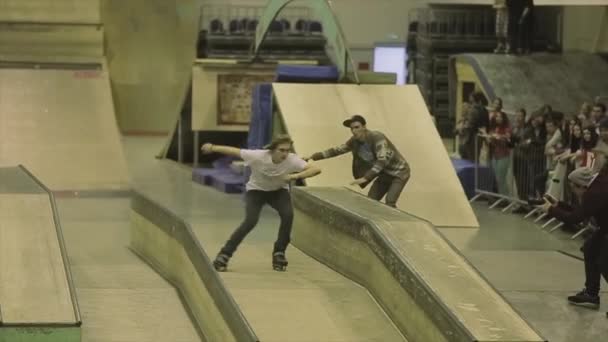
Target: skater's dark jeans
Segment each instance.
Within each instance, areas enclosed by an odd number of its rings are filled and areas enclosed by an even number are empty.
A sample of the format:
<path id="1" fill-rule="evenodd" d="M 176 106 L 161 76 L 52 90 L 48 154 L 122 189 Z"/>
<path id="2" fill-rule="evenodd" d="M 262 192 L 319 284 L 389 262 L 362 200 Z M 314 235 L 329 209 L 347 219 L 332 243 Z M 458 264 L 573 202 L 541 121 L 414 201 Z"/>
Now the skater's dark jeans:
<path id="1" fill-rule="evenodd" d="M 593 296 L 599 295 L 600 285 L 601 274 L 607 282 L 608 280 L 608 238 L 604 232 L 596 231 L 586 240 L 582 248 L 584 256 L 586 280 L 585 287 L 588 293 Z"/>
<path id="2" fill-rule="evenodd" d="M 266 203 L 277 211 L 280 217 L 280 225 L 278 234 L 278 238 L 275 243 L 273 252 L 284 252 L 289 244 L 293 220 L 293 208 L 289 191 L 285 189 L 281 189 L 276 191 L 268 191 L 250 190 L 245 194 L 246 210 L 246 217 L 239 227 L 235 230 L 220 252 L 221 253 L 231 257 L 239 245 L 250 231 L 255 227 L 258 222 L 261 210 Z"/>
<path id="3" fill-rule="evenodd" d="M 409 179 L 402 179 L 384 174 L 382 174 L 376 178 L 369 191 L 368 197 L 380 201 L 386 194 L 386 204 L 392 207 L 396 207 L 396 204 L 399 198 L 402 191 L 407 183 Z"/>

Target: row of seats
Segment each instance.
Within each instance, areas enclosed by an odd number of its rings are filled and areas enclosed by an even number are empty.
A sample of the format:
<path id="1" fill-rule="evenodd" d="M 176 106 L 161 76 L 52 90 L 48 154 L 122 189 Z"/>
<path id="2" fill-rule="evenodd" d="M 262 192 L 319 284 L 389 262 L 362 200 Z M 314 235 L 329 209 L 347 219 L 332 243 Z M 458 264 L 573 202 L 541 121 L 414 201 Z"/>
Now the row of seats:
<path id="1" fill-rule="evenodd" d="M 209 32 L 212 34 L 253 34 L 257 28 L 258 20 L 254 19 L 243 18 L 230 20 L 228 27 L 228 30 L 225 29 L 224 22 L 219 19 L 213 19 L 209 25 Z M 322 33 L 323 29 L 322 24 L 318 21 L 300 19 L 296 21 L 295 28 L 295 33 Z M 281 19 L 279 20 L 275 20 L 270 24 L 269 31 L 271 33 L 286 33 L 291 32 L 291 23 L 286 19 Z"/>

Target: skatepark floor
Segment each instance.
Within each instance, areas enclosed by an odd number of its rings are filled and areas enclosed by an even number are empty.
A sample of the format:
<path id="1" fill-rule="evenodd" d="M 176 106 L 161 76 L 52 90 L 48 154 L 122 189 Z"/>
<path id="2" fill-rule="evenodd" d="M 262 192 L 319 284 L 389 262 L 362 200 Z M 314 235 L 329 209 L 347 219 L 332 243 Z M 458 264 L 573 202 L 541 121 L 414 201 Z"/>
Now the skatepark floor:
<path id="1" fill-rule="evenodd" d="M 271 265 L 271 254 L 279 223 L 278 215 L 271 208 L 264 208 L 259 223 L 239 247 L 229 264 L 228 271 L 219 274 L 228 290 L 261 341 L 301 342 L 316 341 L 349 342 L 364 341 L 407 341 L 366 289 L 315 260 L 291 245 L 286 252 L 290 264 L 285 272 L 275 272 Z M 155 139 L 125 138 L 125 145 L 135 189 L 164 206 L 189 223 L 208 256 L 213 259 L 222 245 L 242 220 L 244 212 L 242 194 L 231 195 L 191 182 L 191 169 L 166 160 L 149 160 L 146 156 L 153 156 L 160 145 L 144 143 Z"/>
<path id="2" fill-rule="evenodd" d="M 441 232 L 467 259 L 543 337 L 550 341 L 566 342 L 573 341 L 589 342 L 603 340 L 608 334 L 608 319 L 606 315 L 608 305 L 604 304 L 600 311 L 578 307 L 568 304 L 566 297 L 580 291 L 584 286 L 584 266 L 583 261 L 568 255 L 581 255 L 578 249 L 582 243 L 583 239 L 571 240 L 568 234 L 561 232 L 548 233 L 530 220 L 524 220 L 522 215 L 502 213 L 497 209 L 488 209 L 487 202 L 477 202 L 472 205 L 480 223 L 480 229 L 458 228 L 440 228 Z M 602 279 L 601 301 L 608 304 L 608 284 Z"/>
<path id="3" fill-rule="evenodd" d="M 565 298 L 581 289 L 584 282 L 584 270 L 582 261 L 560 252 L 575 253 L 583 240 L 570 241 L 567 235 L 557 232 L 550 234 L 540 230 L 538 226 L 518 215 L 504 214 L 497 210 L 488 209 L 486 202 L 473 203 L 473 208 L 480 223 L 480 228 L 441 228 L 440 231 L 452 245 L 462 253 L 469 261 L 514 307 L 536 329 L 549 341 L 569 342 L 574 341 L 589 342 L 602 340 L 608 333 L 608 320 L 605 313 L 608 309 L 606 304 L 598 311 L 573 306 L 568 304 Z M 204 189 L 199 185 L 180 182 L 181 192 L 169 192 L 170 184 L 159 184 L 157 178 L 172 171 L 158 167 L 159 161 L 151 157 L 157 153 L 164 142 L 164 138 L 144 137 L 122 137 L 130 173 L 136 188 L 145 188 L 156 183 L 154 191 L 164 196 L 162 201 L 179 203 L 183 213 L 193 217 L 205 215 L 205 210 L 200 201 L 219 199 L 220 193 Z M 259 255 L 260 263 L 239 257 L 238 251 L 232 265 L 235 272 L 229 272 L 223 277 L 227 281 L 244 281 L 257 268 L 277 281 L 281 274 L 270 269 L 270 254 Z M 221 239 L 233 229 L 233 220 L 240 220 L 242 212 L 240 195 L 221 195 L 232 218 L 229 222 L 227 217 L 219 217 L 213 224 L 222 229 L 209 232 L 194 228 L 202 238 L 215 234 L 222 234 Z M 248 238 L 252 242 L 269 239 L 278 220 L 271 214 L 265 213 L 266 224 L 262 225 Z M 305 262 L 306 256 L 290 248 L 291 263 Z M 604 302 L 608 303 L 607 284 L 602 280 L 603 291 L 601 295 Z M 214 253 L 220 244 L 208 243 L 203 247 L 210 248 L 209 253 Z M 252 308 L 261 304 L 252 299 L 250 303 Z M 246 255 L 247 239 L 242 248 L 242 253 Z M 303 286 L 292 282 L 284 286 Z M 311 297 L 311 306 L 317 298 Z M 370 303 L 369 310 L 376 310 Z M 176 168 L 187 167 L 175 165 Z M 260 284 L 262 290 L 265 284 Z"/>
<path id="4" fill-rule="evenodd" d="M 479 230 L 464 228 L 440 228 L 442 233 L 469 261 L 542 335 L 550 341 L 600 341 L 608 332 L 607 303 L 598 311 L 573 306 L 567 303 L 566 297 L 575 293 L 584 287 L 584 262 L 571 256 L 583 257 L 579 249 L 583 242 L 582 238 L 571 240 L 571 234 L 559 230 L 552 233 L 540 230 L 540 226 L 529 220 L 524 220 L 523 215 L 501 213 L 498 209 L 489 209 L 486 202 L 475 202 L 472 206 L 480 224 Z M 608 284 L 602 279 L 601 302 L 608 303 Z M 442 139 L 449 154 L 454 153 L 454 139 Z"/>
<path id="5" fill-rule="evenodd" d="M 58 197 L 56 200 L 82 317 L 82 342 L 138 342 L 161 341 L 194 342 L 201 340 L 175 288 L 133 253 L 129 249 L 130 199 L 126 197 L 92 197 L 80 198 Z"/>

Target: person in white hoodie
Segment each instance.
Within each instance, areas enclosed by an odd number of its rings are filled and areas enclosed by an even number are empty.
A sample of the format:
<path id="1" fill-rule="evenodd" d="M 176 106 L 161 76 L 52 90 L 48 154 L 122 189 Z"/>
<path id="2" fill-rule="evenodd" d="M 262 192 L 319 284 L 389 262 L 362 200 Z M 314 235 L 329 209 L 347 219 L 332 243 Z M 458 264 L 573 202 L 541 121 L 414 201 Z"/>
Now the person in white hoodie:
<path id="1" fill-rule="evenodd" d="M 293 221 L 293 210 L 290 192 L 290 182 L 316 176 L 322 172 L 319 168 L 290 152 L 293 148 L 293 142 L 289 136 L 282 135 L 275 138 L 265 149 L 253 150 L 217 145 L 206 143 L 200 148 L 204 154 L 217 153 L 242 158 L 251 169 L 251 175 L 246 185 L 245 204 L 246 215 L 243 221 L 230 237 L 220 251 L 213 263 L 217 271 L 226 271 L 228 263 L 233 254 L 246 236 L 257 225 L 263 206 L 267 204 L 278 212 L 280 219 L 280 225 L 277 239 L 274 245 L 272 256 L 273 268 L 278 271 L 285 271 L 287 264 L 285 251 L 289 244 Z"/>

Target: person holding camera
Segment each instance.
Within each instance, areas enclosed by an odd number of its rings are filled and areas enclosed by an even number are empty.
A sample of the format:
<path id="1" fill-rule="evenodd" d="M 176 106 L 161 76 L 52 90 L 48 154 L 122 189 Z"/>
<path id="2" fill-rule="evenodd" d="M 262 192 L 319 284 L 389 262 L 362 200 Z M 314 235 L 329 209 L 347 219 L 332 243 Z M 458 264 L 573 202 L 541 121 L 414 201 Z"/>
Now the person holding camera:
<path id="1" fill-rule="evenodd" d="M 568 179 L 574 195 L 578 197 L 580 206 L 576 208 L 571 207 L 563 202 L 559 202 L 549 196 L 545 196 L 546 203 L 542 206 L 543 211 L 560 221 L 569 224 L 577 224 L 589 219 L 595 220 L 596 224 L 599 228 L 587 239 L 581 249 L 584 255 L 586 281 L 584 289 L 575 295 L 567 297 L 571 304 L 598 309 L 600 305 L 599 293 L 601 275 L 608 282 L 608 168 L 604 167 L 598 174 L 590 168 L 585 167 L 577 169 L 569 174 Z"/>

